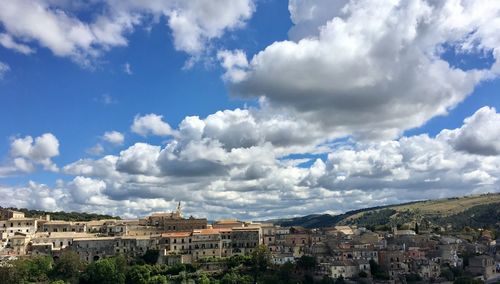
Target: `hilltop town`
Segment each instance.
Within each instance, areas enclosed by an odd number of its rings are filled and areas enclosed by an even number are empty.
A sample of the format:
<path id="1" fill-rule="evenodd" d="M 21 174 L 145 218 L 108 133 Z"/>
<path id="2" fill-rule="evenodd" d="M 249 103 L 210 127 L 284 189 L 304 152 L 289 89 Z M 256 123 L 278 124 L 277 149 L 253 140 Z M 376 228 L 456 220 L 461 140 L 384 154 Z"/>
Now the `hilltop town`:
<path id="1" fill-rule="evenodd" d="M 459 233 L 448 233 L 445 228 L 431 229 L 416 222 L 407 228 L 395 227 L 385 231 L 371 230 L 353 225 L 306 229 L 302 227 L 283 227 L 269 223 L 247 222 L 231 219 L 214 221 L 211 225 L 205 218 L 183 217 L 180 203 L 174 212 L 155 213 L 142 219 L 130 220 L 118 220 L 64 221 L 51 219 L 50 215 L 28 218 L 24 213 L 2 208 L 0 224 L 1 243 L 0 248 L 1 266 L 8 266 L 11 260 L 47 256 L 56 260 L 68 251 L 76 253 L 82 262 L 91 263 L 120 255 L 131 259 L 153 253 L 155 263 L 170 266 L 182 264 L 196 265 L 198 270 L 216 275 L 227 271 L 227 259 L 252 255 L 264 247 L 269 257 L 269 265 L 276 267 L 289 264 L 301 264 L 294 273 L 310 275 L 311 279 L 326 279 L 369 283 L 446 282 L 458 277 L 462 274 L 482 280 L 498 281 L 500 269 L 500 242 L 492 231 L 466 228 Z M 303 272 L 304 263 L 310 264 Z"/>

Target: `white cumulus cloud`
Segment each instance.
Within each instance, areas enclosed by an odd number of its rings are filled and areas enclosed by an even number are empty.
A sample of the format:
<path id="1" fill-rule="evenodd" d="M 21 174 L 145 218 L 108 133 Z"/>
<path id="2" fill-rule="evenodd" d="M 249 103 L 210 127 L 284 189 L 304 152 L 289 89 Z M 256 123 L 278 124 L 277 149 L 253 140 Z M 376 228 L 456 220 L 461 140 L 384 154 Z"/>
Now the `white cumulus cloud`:
<path id="1" fill-rule="evenodd" d="M 0 0 L 0 22 L 4 30 L 0 37 L 0 44 L 4 47 L 25 54 L 33 53 L 38 46 L 50 49 L 57 56 L 68 57 L 84 65 L 92 64 L 92 60 L 111 48 L 128 44 L 127 35 L 133 32 L 135 28 L 144 25 L 151 25 L 161 23 L 160 19 L 165 19 L 172 32 L 174 46 L 178 50 L 186 52 L 192 56 L 196 56 L 204 52 L 208 42 L 221 37 L 226 31 L 242 27 L 253 14 L 255 7 L 252 0 L 205 0 L 183 1 L 177 0 L 155 1 L 106 1 L 102 0 L 86 2 L 75 1 L 72 5 L 66 1 L 34 0 L 22 0 L 16 1 Z M 84 16 L 90 12 L 90 16 Z"/>
<path id="2" fill-rule="evenodd" d="M 461 128 L 449 131 L 443 131 L 441 135 L 443 139 L 447 139 L 457 150 L 459 150 L 474 154 L 487 155 L 500 155 L 500 114 L 497 113 L 495 108 L 483 107 L 475 112 L 472 116 L 465 119 L 464 124 Z"/>
<path id="3" fill-rule="evenodd" d="M 107 133 L 106 131 L 102 137 L 102 139 L 110 143 L 115 145 L 119 145 L 123 144 L 125 138 L 123 134 L 117 131 L 108 131 Z"/>
<path id="4" fill-rule="evenodd" d="M 494 31 L 499 28 L 500 1 L 432 1 L 422 0 L 400 1 L 373 1 L 369 0 L 341 1 L 332 5 L 331 1 L 293 0 L 289 5 L 294 26 L 290 32 L 290 40 L 275 42 L 253 56 L 247 64 L 240 51 L 231 52 L 221 51 L 219 57 L 226 72 L 224 76 L 233 95 L 247 97 L 265 96 L 272 107 L 282 107 L 313 124 L 319 123 L 333 133 L 346 133 L 362 138 L 390 139 L 399 136 L 404 130 L 420 126 L 433 117 L 445 114 L 472 93 L 478 83 L 497 76 L 500 64 L 500 36 Z M 490 53 L 495 61 L 490 68 L 465 70 L 452 65 L 442 58 L 442 53 L 448 49 L 459 54 L 479 54 Z"/>
<path id="5" fill-rule="evenodd" d="M 163 121 L 163 116 L 151 113 L 143 116 L 137 115 L 135 117 L 133 123 L 131 127 L 131 131 L 137 134 L 144 136 L 150 135 L 163 136 L 172 135 L 173 132 L 169 124 Z"/>
<path id="6" fill-rule="evenodd" d="M 59 141 L 52 133 L 46 133 L 36 138 L 28 136 L 13 139 L 10 146 L 10 154 L 19 170 L 26 171 L 30 171 L 34 168 L 32 164 L 39 164 L 43 166 L 45 170 L 58 171 L 58 168 L 51 159 L 59 155 Z"/>

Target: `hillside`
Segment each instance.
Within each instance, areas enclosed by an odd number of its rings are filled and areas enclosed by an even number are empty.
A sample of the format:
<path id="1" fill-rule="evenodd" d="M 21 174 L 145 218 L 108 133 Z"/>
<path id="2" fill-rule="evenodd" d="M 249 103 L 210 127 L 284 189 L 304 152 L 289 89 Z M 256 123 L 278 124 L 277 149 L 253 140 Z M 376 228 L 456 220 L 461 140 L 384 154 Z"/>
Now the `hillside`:
<path id="1" fill-rule="evenodd" d="M 451 224 L 454 228 L 458 228 L 466 226 L 477 227 L 495 227 L 499 228 L 500 212 L 500 193 L 489 194 L 459 197 L 443 199 L 422 201 L 368 208 L 350 211 L 340 215 L 318 214 L 286 219 L 271 220 L 272 222 L 285 226 L 301 226 L 307 228 L 330 227 L 328 226 L 343 225 L 378 226 L 388 225 L 395 226 L 417 221 L 431 225 L 446 225 Z"/>
<path id="2" fill-rule="evenodd" d="M 32 210 L 24 208 L 16 208 L 10 207 L 4 209 L 9 209 L 17 211 L 24 213 L 26 217 L 31 218 L 37 218 L 49 214 L 52 220 L 75 221 L 87 221 L 101 219 L 120 219 L 120 217 L 112 216 L 108 215 L 91 213 L 77 212 L 65 212 L 61 211 L 53 212 L 38 210 Z"/>
<path id="3" fill-rule="evenodd" d="M 457 197 L 444 199 L 432 200 L 389 206 L 386 208 L 396 210 L 397 212 L 412 211 L 417 211 L 424 216 L 431 216 L 439 214 L 441 216 L 448 216 L 460 213 L 474 206 L 495 203 L 500 203 L 500 192 L 495 194 L 475 195 L 471 196 Z M 347 219 L 357 219 L 368 211 L 364 211 L 357 214 L 352 215 Z"/>

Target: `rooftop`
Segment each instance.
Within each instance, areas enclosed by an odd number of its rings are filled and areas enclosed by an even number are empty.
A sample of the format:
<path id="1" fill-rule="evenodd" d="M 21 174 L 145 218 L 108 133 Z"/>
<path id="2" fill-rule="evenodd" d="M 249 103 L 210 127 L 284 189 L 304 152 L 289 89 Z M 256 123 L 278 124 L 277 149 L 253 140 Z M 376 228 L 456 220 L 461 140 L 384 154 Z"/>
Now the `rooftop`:
<path id="1" fill-rule="evenodd" d="M 161 236 L 164 237 L 187 237 L 191 236 L 191 232 L 172 232 L 170 233 L 162 233 Z"/>

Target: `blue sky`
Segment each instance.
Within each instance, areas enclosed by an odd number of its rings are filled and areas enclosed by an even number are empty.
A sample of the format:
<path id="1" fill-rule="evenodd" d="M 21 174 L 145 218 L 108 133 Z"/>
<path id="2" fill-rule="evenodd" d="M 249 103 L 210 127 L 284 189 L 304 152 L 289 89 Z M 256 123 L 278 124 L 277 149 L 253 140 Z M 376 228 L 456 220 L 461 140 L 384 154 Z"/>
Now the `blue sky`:
<path id="1" fill-rule="evenodd" d="M 85 154 L 85 150 L 97 142 L 99 135 L 109 130 L 128 131 L 133 118 L 137 114 L 155 113 L 164 115 L 165 121 L 172 125 L 177 125 L 186 115 L 206 116 L 219 110 L 235 108 L 255 104 L 256 100 L 244 100 L 230 97 L 220 77 L 222 72 L 218 62 L 200 63 L 187 70 L 183 69 L 184 63 L 191 58 L 189 54 L 175 50 L 172 44 L 170 31 L 164 20 L 149 31 L 142 28 L 137 29 L 127 36 L 129 42 L 128 46 L 116 48 L 105 53 L 93 67 L 85 68 L 67 59 L 55 57 L 49 50 L 41 48 L 33 56 L 27 56 L 5 48 L 0 49 L 0 58 L 12 68 L 1 82 L 2 103 L 1 118 L 4 122 L 16 117 L 16 123 L 5 123 L 0 134 L 5 139 L 1 146 L 2 153 L 8 152 L 10 137 L 18 135 L 33 135 L 37 136 L 46 132 L 57 133 L 59 140 L 65 142 L 61 149 L 65 153 L 56 160 L 64 164 L 76 160 Z M 286 39 L 290 23 L 287 3 L 282 1 L 263 1 L 258 3 L 259 8 L 248 23 L 244 30 L 231 31 L 215 44 L 228 48 L 243 48 L 251 52 L 256 52 L 276 40 Z M 123 71 L 125 63 L 130 64 L 133 74 L 129 75 Z M 138 139 L 131 135 L 129 144 Z M 106 103 L 106 96 L 111 102 Z M 160 138 L 154 142 L 161 142 Z"/>
<path id="2" fill-rule="evenodd" d="M 0 3 L 8 9 L 0 13 L 0 110 L 0 191 L 5 197 L 0 206 L 90 211 L 133 217 L 173 208 L 179 199 L 185 202 L 187 212 L 212 218 L 234 216 L 246 219 L 323 213 L 338 213 L 362 207 L 413 200 L 499 191 L 500 170 L 500 134 L 499 66 L 500 42 L 494 27 L 481 20 L 500 18 L 500 5 L 493 3 L 460 3 L 465 9 L 455 9 L 453 0 L 440 3 L 418 0 L 394 6 L 388 1 L 350 3 L 342 0 L 332 6 L 328 1 L 222 0 L 209 3 L 203 0 L 188 2 L 169 0 L 153 3 L 101 1 L 24 1 Z M 115 130 L 118 140 L 104 137 Z M 416 20 L 411 23 L 405 20 L 408 14 Z M 456 25 L 456 18 L 466 24 Z M 414 188 L 423 188 L 417 195 Z"/>

